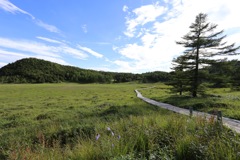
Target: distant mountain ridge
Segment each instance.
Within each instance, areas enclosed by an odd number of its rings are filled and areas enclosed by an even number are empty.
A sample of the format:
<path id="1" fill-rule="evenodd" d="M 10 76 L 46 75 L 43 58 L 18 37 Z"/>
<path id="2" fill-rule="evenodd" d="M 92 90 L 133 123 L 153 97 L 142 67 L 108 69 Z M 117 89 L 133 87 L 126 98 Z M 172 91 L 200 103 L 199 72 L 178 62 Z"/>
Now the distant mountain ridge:
<path id="1" fill-rule="evenodd" d="M 170 73 L 157 71 L 158 72 L 152 72 L 141 74 L 124 73 L 108 72 L 98 71 L 86 69 L 82 69 L 77 67 L 70 66 L 66 66 L 36 58 L 25 58 L 12 63 L 0 68 L 0 83 L 54 83 L 65 82 L 88 83 L 97 83 L 128 82 L 133 81 L 150 82 L 165 81 L 169 80 Z"/>

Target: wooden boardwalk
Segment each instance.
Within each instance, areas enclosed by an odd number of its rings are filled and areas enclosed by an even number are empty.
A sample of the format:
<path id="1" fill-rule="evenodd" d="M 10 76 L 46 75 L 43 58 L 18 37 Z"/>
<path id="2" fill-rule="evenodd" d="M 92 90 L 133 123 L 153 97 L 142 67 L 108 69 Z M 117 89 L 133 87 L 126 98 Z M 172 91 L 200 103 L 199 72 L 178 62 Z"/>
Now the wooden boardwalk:
<path id="1" fill-rule="evenodd" d="M 156 101 L 142 96 L 142 94 L 137 90 L 135 90 L 137 97 L 150 104 L 153 105 L 178 113 L 185 115 L 190 115 L 190 111 L 187 109 L 180 108 L 172 105 Z M 238 120 L 233 119 L 224 117 L 222 117 L 222 121 L 224 125 L 237 132 L 238 133 L 240 133 L 240 121 Z M 209 118 L 213 116 L 213 115 L 207 113 L 195 111 L 193 111 L 192 116 L 203 116 L 207 118 Z"/>

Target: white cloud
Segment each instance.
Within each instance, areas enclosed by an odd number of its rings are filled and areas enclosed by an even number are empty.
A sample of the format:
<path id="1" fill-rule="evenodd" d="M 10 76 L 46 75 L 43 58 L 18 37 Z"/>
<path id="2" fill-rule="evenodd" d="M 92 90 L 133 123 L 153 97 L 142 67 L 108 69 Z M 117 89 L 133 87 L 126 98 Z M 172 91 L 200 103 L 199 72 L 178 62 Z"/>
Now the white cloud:
<path id="1" fill-rule="evenodd" d="M 56 26 L 48 24 L 36 18 L 31 14 L 26 11 L 23 10 L 19 8 L 7 0 L 0 0 L 0 8 L 1 8 L 6 11 L 14 14 L 16 13 L 20 13 L 25 14 L 29 16 L 30 16 L 34 23 L 43 28 L 51 32 L 58 33 L 60 34 L 61 32 Z"/>
<path id="2" fill-rule="evenodd" d="M 102 58 L 104 56 L 101 54 L 96 52 L 89 48 L 80 46 L 79 44 L 78 47 L 78 48 L 88 53 L 89 53 L 94 56 L 98 58 Z"/>
<path id="3" fill-rule="evenodd" d="M 27 55 L 23 53 L 15 52 L 7 51 L 3 49 L 0 48 L 0 56 L 3 57 L 7 57 L 12 56 L 20 58 L 24 58 L 28 56 Z"/>
<path id="4" fill-rule="evenodd" d="M 63 44 L 63 43 L 57 40 L 52 39 L 44 37 L 38 36 L 39 37 L 35 37 L 37 38 L 47 42 L 59 44 Z"/>
<path id="5" fill-rule="evenodd" d="M 53 62 L 64 65 L 67 65 L 69 66 L 72 65 L 66 62 L 62 59 L 58 58 L 45 56 L 41 55 L 37 55 L 37 56 L 34 57 L 40 59 L 41 59 Z"/>
<path id="6" fill-rule="evenodd" d="M 57 47 L 53 46 L 48 46 L 42 43 L 34 42 L 35 41 L 21 40 L 14 40 L 0 37 L 0 47 L 3 47 L 7 49 L 12 49 L 20 51 L 23 51 L 29 53 L 33 53 L 38 54 L 45 55 L 53 57 L 60 57 L 59 53 L 57 53 L 58 49 Z"/>
<path id="7" fill-rule="evenodd" d="M 28 55 L 20 52 L 9 51 L 3 50 L 5 49 L 0 48 L 0 58 L 2 62 L 2 64 L 3 64 L 7 62 L 12 62 L 17 60 L 20 59 L 29 57 Z"/>
<path id="8" fill-rule="evenodd" d="M 240 45 L 240 32 L 236 32 L 238 33 L 235 33 L 226 37 L 226 41 L 230 43 L 237 43 L 235 44 Z M 237 29 L 240 30 L 240 28 Z"/>
<path id="9" fill-rule="evenodd" d="M 31 14 L 19 8 L 7 0 L 0 0 L 0 8 L 1 8 L 6 11 L 9 12 L 14 13 L 12 14 L 16 13 L 20 13 L 28 15 L 33 19 L 35 19 L 35 17 L 31 15 Z"/>
<path id="10" fill-rule="evenodd" d="M 11 62 L 24 58 L 28 58 L 33 57 L 46 60 L 49 61 L 57 63 L 64 65 L 70 65 L 70 64 L 66 62 L 62 59 L 59 57 L 53 57 L 45 55 L 32 55 L 16 51 L 7 51 L 0 48 L 0 59 L 7 62 Z M 7 63 L 1 62 L 0 63 L 0 67 L 6 65 L 7 65 Z"/>
<path id="11" fill-rule="evenodd" d="M 118 70 L 122 72 L 131 72 L 132 71 L 132 67 L 131 67 L 129 62 L 125 61 L 117 60 L 113 62 L 115 64 L 122 67 L 119 69 Z"/>
<path id="12" fill-rule="evenodd" d="M 59 44 L 56 46 L 47 45 L 43 43 L 39 43 L 34 41 L 22 40 L 14 40 L 0 37 L 0 46 L 1 48 L 5 48 L 6 51 L 17 52 L 25 52 L 25 55 L 44 56 L 61 59 L 62 55 L 70 55 L 74 57 L 82 60 L 87 58 L 89 56 L 80 50 L 76 48 L 74 48 L 68 45 L 64 44 Z"/>
<path id="13" fill-rule="evenodd" d="M 84 60 L 85 59 L 89 56 L 88 55 L 77 49 L 67 46 L 62 46 L 57 49 L 59 49 L 58 52 L 66 53 L 67 54 L 72 55 L 76 58 Z"/>
<path id="14" fill-rule="evenodd" d="M 128 10 L 128 6 L 124 5 L 123 8 L 123 12 L 127 12 Z"/>
<path id="15" fill-rule="evenodd" d="M 142 6 L 142 7 L 134 9 L 132 12 L 132 15 L 126 17 L 126 20 L 127 30 L 123 33 L 129 37 L 133 37 L 135 35 L 136 27 L 145 25 L 146 24 L 150 22 L 154 22 L 157 18 L 165 12 L 166 12 L 167 8 L 164 7 L 159 5 L 159 3 L 154 3 L 156 4 Z M 132 18 L 133 15 L 136 18 Z"/>
<path id="16" fill-rule="evenodd" d="M 205 0 L 200 1 L 196 0 L 181 0 L 183 1 L 175 0 L 165 0 L 166 5 L 162 6 L 158 3 L 151 5 L 142 6 L 133 10 L 131 14 L 136 16 L 130 17 L 129 15 L 126 20 L 126 30 L 125 35 L 133 39 L 135 42 L 126 44 L 122 46 L 115 46 L 114 49 L 124 57 L 120 58 L 126 60 L 114 63 L 124 70 L 127 69 L 135 72 L 152 71 L 157 70 L 170 71 L 171 63 L 173 58 L 180 55 L 184 51 L 183 47 L 176 44 L 175 42 L 180 40 L 185 34 L 189 32 L 189 27 L 195 20 L 196 15 L 201 12 L 209 14 L 208 21 L 214 23 L 219 24 L 217 31 L 222 29 L 229 30 L 235 28 L 234 32 L 230 36 L 226 38 L 227 41 L 239 43 L 240 35 L 240 21 L 237 21 L 240 11 L 238 8 L 237 2 L 233 0 L 211 0 L 213 1 Z M 224 33 L 228 35 L 228 32 Z"/>
<path id="17" fill-rule="evenodd" d="M 58 28 L 53 25 L 50 25 L 45 23 L 40 20 L 35 20 L 34 22 L 39 26 L 51 32 L 56 33 L 60 33 L 61 32 Z"/>

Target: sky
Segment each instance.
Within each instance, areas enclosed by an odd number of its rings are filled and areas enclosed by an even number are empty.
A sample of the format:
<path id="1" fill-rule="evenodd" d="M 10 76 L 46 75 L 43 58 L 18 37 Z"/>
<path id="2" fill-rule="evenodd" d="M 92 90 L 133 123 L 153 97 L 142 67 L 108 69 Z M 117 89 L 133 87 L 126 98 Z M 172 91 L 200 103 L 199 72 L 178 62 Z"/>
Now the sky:
<path id="1" fill-rule="evenodd" d="M 50 61 L 65 65 L 75 66 L 81 68 L 105 71 L 141 73 L 155 71 L 171 71 L 171 63 L 173 59 L 183 54 L 184 48 L 176 44 L 185 34 L 189 32 L 189 27 L 195 20 L 196 15 L 200 13 L 204 13 L 208 14 L 208 21 L 218 25 L 217 31 L 224 29 L 225 39 L 229 44 L 234 43 L 240 46 L 240 23 L 239 19 L 240 11 L 237 0 L 37 0 L 0 0 L 0 68 L 19 59 L 33 57 Z M 240 56 L 233 56 L 228 59 L 240 59 Z"/>

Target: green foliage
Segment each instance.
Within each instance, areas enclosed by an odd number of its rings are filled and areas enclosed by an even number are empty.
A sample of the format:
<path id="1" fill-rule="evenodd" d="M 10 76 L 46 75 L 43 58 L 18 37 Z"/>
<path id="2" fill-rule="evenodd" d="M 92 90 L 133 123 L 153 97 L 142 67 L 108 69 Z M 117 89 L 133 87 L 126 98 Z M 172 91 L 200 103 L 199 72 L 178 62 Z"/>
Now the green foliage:
<path id="1" fill-rule="evenodd" d="M 236 66 L 239 62 L 236 60 L 229 61 L 225 60 L 223 60 L 216 63 L 210 64 L 212 65 L 205 68 L 205 69 L 208 73 L 209 74 L 208 79 L 209 82 L 212 83 L 211 87 L 219 88 L 230 87 L 231 83 L 233 85 L 231 86 L 236 86 L 239 84 L 234 84 L 234 78 L 237 74 L 237 70 L 240 69 Z"/>
<path id="2" fill-rule="evenodd" d="M 109 83 L 113 80 L 112 76 L 108 75 L 104 75 L 104 73 L 99 72 L 91 70 L 86 70 L 70 66 L 64 66 L 54 63 L 34 58 L 26 58 L 28 59 L 23 59 L 11 64 L 5 66 L 0 69 L 0 75 L 2 84 L 3 83 L 49 83 L 68 82 L 91 83 L 97 82 L 102 83 Z"/>
<path id="3" fill-rule="evenodd" d="M 240 67 L 240 61 L 234 60 L 236 61 L 232 61 L 231 65 L 233 62 L 233 68 L 232 66 L 233 70 L 232 75 L 231 81 L 232 79 L 232 85 L 233 89 L 234 89 L 239 91 L 240 89 L 240 71 L 239 73 Z"/>
<path id="4" fill-rule="evenodd" d="M 0 127 L 1 131 L 0 138 L 0 159 L 74 159 L 98 160 L 107 159 L 123 160 L 136 159 L 220 159 L 226 158 L 229 159 L 239 159 L 240 141 L 239 135 L 225 128 L 219 127 L 219 123 L 199 117 L 191 119 L 147 104 L 142 101 L 135 96 L 133 89 L 149 87 L 149 84 L 87 84 L 83 85 L 75 84 L 62 84 L 13 84 L 1 85 L 0 96 Z M 168 94 L 169 87 L 162 84 L 154 84 L 157 86 L 148 90 L 141 90 L 144 94 L 148 93 L 152 96 L 156 96 L 156 92 L 165 98 Z M 5 127 L 11 123 L 10 127 Z M 99 135 L 98 139 L 95 138 Z"/>
<path id="5" fill-rule="evenodd" d="M 142 82 L 147 83 L 163 82 L 166 82 L 170 80 L 170 74 L 166 72 L 157 71 L 153 72 L 143 73 L 142 75 L 143 79 L 142 77 Z"/>
<path id="6" fill-rule="evenodd" d="M 153 72 L 142 74 L 123 73 L 107 72 L 82 69 L 76 67 L 68 66 L 64 66 L 54 63 L 34 58 L 23 59 L 15 62 L 16 63 L 9 64 L 5 66 L 0 69 L 0 83 L 53 83 L 66 82 L 89 83 L 116 83 L 136 81 L 152 82 L 165 81 L 169 79 L 169 74 L 166 72 Z"/>
<path id="7" fill-rule="evenodd" d="M 192 85 L 192 77 L 191 70 L 189 70 L 188 62 L 186 61 L 189 59 L 185 57 L 187 56 L 180 56 L 175 59 L 173 59 L 173 68 L 171 68 L 175 71 L 171 73 L 172 75 L 171 80 L 166 84 L 174 86 L 171 89 L 172 92 L 179 93 L 179 95 L 182 95 L 184 91 L 185 92 L 189 92 L 191 91 L 191 87 L 188 87 Z"/>

